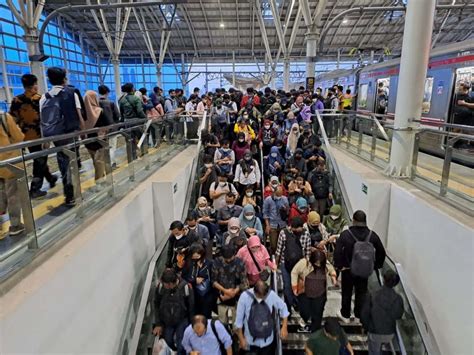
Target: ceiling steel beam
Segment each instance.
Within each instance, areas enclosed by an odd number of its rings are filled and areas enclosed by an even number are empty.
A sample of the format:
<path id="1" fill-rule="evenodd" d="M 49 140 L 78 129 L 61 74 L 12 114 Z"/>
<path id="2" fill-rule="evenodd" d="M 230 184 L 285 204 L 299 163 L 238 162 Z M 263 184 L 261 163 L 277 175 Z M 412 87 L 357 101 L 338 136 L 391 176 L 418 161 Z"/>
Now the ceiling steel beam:
<path id="1" fill-rule="evenodd" d="M 362 7 L 351 8 L 343 11 L 338 14 L 330 21 L 328 23 L 321 34 L 319 46 L 319 52 L 323 51 L 325 39 L 327 35 L 329 30 L 335 22 L 347 15 L 351 13 L 358 12 L 362 13 L 367 12 L 372 12 L 395 11 L 404 11 L 407 9 L 403 6 L 386 6 L 378 7 L 380 6 L 370 7 Z M 450 9 L 457 10 L 474 9 L 474 4 L 465 4 L 461 5 L 437 5 L 436 8 L 438 10 L 445 10 Z"/>
<path id="2" fill-rule="evenodd" d="M 204 18 L 206 25 L 209 38 L 210 46 L 212 50 L 213 45 L 211 33 L 209 25 L 207 18 L 206 12 L 203 5 L 202 1 L 200 0 L 199 2 L 201 7 L 201 11 L 204 17 Z"/>
<path id="3" fill-rule="evenodd" d="M 282 48 L 283 54 L 286 58 L 287 54 L 287 47 L 285 42 L 285 38 L 282 27 L 277 7 L 276 0 L 269 0 L 275 26 L 277 34 L 280 44 L 280 48 Z"/>
<path id="4" fill-rule="evenodd" d="M 128 16 L 129 16 L 131 8 L 136 7 L 145 7 L 150 6 L 167 4 L 172 3 L 172 4 L 185 3 L 187 0 L 153 0 L 155 1 L 131 3 L 112 3 L 92 5 L 93 4 L 83 5 L 67 5 L 56 9 L 50 13 L 45 19 L 40 30 L 39 35 L 39 51 L 41 55 L 40 61 L 44 61 L 49 57 L 44 54 L 44 37 L 48 24 L 55 18 L 62 13 L 65 13 L 78 10 L 89 10 L 112 9 L 125 8 L 129 9 Z"/>

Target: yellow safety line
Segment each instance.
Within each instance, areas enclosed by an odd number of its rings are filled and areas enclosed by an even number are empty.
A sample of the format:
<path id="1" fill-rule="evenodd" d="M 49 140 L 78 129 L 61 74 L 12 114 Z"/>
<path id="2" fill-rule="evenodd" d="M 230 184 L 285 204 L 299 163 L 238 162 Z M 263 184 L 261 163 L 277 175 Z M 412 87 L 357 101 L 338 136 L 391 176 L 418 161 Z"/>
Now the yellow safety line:
<path id="1" fill-rule="evenodd" d="M 59 192 L 58 196 L 45 200 L 39 203 L 33 207 L 33 216 L 34 220 L 38 220 L 46 215 L 51 211 L 56 208 L 62 205 L 64 201 L 64 197 L 61 191 L 62 187 L 57 185 L 54 189 L 49 189 L 47 193 L 54 192 Z M 92 177 L 88 179 L 81 182 L 81 191 L 86 191 L 95 186 L 95 177 Z M 0 233 L 3 234 L 7 232 L 9 228 L 10 224 L 9 219 L 0 225 Z M 125 161 L 118 165 L 116 169 L 112 171 L 112 175 L 118 173 L 126 167 L 129 161 Z M 147 156 L 156 153 L 162 146 L 158 148 L 149 148 Z M 87 171 L 79 176 L 86 175 L 93 175 L 93 169 Z M 93 162 L 90 158 L 86 160 L 85 159 L 84 164 L 88 162 Z"/>

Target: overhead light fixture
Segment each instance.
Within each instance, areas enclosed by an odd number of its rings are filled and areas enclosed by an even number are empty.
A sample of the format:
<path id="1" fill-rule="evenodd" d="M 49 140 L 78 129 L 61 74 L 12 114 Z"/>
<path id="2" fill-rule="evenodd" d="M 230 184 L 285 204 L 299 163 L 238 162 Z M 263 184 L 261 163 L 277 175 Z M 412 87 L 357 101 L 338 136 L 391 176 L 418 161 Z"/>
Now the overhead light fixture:
<path id="1" fill-rule="evenodd" d="M 219 24 L 220 28 L 224 28 L 225 26 L 226 25 L 222 22 Z"/>
<path id="2" fill-rule="evenodd" d="M 347 24 L 348 23 L 348 19 L 346 18 L 344 18 L 342 22 L 343 24 Z"/>

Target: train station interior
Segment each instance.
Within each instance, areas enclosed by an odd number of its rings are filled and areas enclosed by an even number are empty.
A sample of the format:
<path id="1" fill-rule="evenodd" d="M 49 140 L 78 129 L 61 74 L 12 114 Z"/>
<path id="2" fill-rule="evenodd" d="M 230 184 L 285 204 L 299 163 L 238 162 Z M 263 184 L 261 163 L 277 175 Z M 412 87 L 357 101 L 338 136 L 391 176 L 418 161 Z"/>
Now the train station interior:
<path id="1" fill-rule="evenodd" d="M 0 0 L 0 354 L 279 355 L 395 354 L 406 355 L 474 355 L 474 2 L 465 0 Z"/>

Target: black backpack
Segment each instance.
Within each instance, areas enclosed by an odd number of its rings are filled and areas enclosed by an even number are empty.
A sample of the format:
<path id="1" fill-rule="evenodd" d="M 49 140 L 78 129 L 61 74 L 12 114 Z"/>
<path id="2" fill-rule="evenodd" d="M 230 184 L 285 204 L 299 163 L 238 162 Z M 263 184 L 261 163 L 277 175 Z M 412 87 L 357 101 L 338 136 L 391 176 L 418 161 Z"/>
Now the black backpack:
<path id="1" fill-rule="evenodd" d="M 273 333 L 275 324 L 271 308 L 267 304 L 265 299 L 260 302 L 258 302 L 254 294 L 249 291 L 245 291 L 253 300 L 250 311 L 248 320 L 247 322 L 250 335 L 255 339 L 262 339 L 267 340 Z"/>
<path id="2" fill-rule="evenodd" d="M 176 326 L 187 317 L 187 308 L 185 298 L 189 297 L 190 293 L 190 287 L 186 281 L 181 281 L 177 288 L 170 290 L 164 288 L 161 283 L 158 287 L 158 295 L 161 299 L 160 305 L 158 311 L 160 319 L 165 326 Z"/>
<path id="3" fill-rule="evenodd" d="M 287 271 L 291 273 L 291 271 L 298 261 L 304 257 L 301 243 L 299 237 L 296 236 L 287 229 L 283 229 L 286 237 L 285 248 L 285 267 Z"/>
<path id="4" fill-rule="evenodd" d="M 327 174 L 323 173 L 316 172 L 311 175 L 310 182 L 314 196 L 317 199 L 323 199 L 328 197 L 329 195 L 329 183 Z"/>

